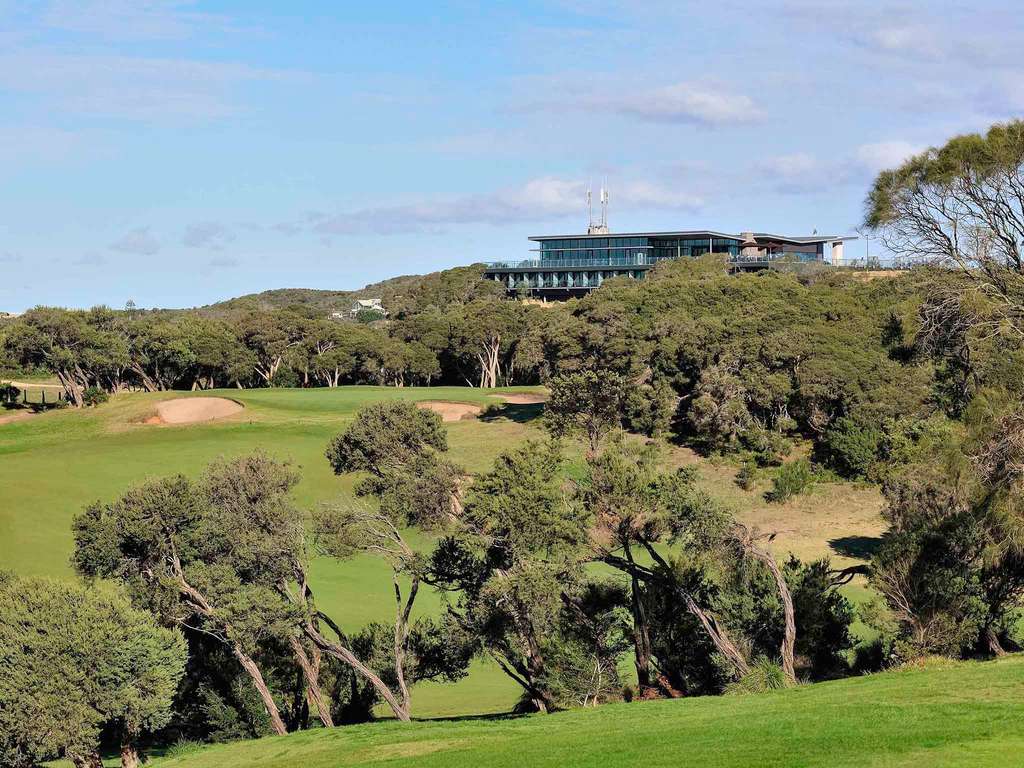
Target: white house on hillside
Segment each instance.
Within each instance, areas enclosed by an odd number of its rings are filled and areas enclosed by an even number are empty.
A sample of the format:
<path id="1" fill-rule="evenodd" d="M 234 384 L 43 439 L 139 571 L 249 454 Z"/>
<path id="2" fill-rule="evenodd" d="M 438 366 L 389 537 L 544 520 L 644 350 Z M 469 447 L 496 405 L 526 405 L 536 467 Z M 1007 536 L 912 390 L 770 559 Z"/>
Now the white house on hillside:
<path id="1" fill-rule="evenodd" d="M 354 318 L 362 311 L 374 311 L 379 313 L 384 316 L 388 314 L 382 303 L 381 298 L 372 298 L 368 299 L 360 299 L 354 300 L 347 312 L 338 311 L 330 313 L 333 319 L 339 319 Z"/>

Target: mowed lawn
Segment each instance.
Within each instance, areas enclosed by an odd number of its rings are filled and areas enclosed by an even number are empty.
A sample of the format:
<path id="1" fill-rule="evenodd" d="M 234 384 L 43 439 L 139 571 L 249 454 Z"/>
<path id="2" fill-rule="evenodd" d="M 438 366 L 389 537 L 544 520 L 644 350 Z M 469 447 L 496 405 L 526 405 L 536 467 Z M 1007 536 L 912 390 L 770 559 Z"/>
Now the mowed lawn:
<path id="1" fill-rule="evenodd" d="M 606 768 L 692 766 L 703 768 L 779 767 L 866 768 L 948 768 L 954 766 L 997 768 L 1024 765 L 1024 658 L 1017 656 L 991 662 L 952 663 L 804 686 L 775 693 L 605 705 L 597 708 L 515 718 L 368 724 L 209 747 L 153 761 L 154 768 L 330 768 L 361 765 L 435 767 L 514 768 L 546 766 Z"/>
<path id="2" fill-rule="evenodd" d="M 335 389 L 224 390 L 205 393 L 125 394 L 96 409 L 55 411 L 0 427 L 0 567 L 21 574 L 75 578 L 69 559 L 73 546 L 70 524 L 73 516 L 91 501 L 110 501 L 144 479 L 179 472 L 194 476 L 217 457 L 233 457 L 258 448 L 294 462 L 302 474 L 296 500 L 304 509 L 352 498 L 352 477 L 334 477 L 323 453 L 330 438 L 345 428 L 359 408 L 384 399 L 439 400 L 487 406 L 502 402 L 494 394 L 531 389 L 482 391 L 468 388 L 407 388 L 348 387 Z M 826 485 L 785 505 L 767 505 L 762 498 L 767 480 L 754 492 L 739 491 L 731 481 L 736 469 L 728 464 L 707 462 L 684 449 L 673 449 L 671 463 L 697 463 L 703 486 L 733 507 L 744 521 L 779 532 L 774 549 L 783 558 L 790 549 L 806 559 L 829 554 L 844 563 L 860 553 L 847 550 L 846 542 L 871 541 L 881 528 L 878 490 L 846 484 Z M 319 604 L 351 632 L 373 621 L 391 622 L 394 608 L 389 569 L 378 559 L 362 557 L 343 562 L 320 557 L 312 565 L 313 585 Z M 478 660 L 467 678 L 455 684 L 425 683 L 414 692 L 414 713 L 422 718 L 506 712 L 515 704 L 520 691 L 494 665 Z M 452 458 L 473 473 L 487 469 L 499 453 L 532 436 L 542 436 L 537 420 L 541 405 L 510 405 L 499 415 L 446 423 Z M 187 426 L 143 425 L 161 399 L 206 395 L 234 398 L 245 405 L 245 410 L 224 420 Z M 442 604 L 439 595 L 424 589 L 417 603 L 419 613 L 435 613 Z M 850 584 L 848 595 L 863 600 L 864 588 Z"/>

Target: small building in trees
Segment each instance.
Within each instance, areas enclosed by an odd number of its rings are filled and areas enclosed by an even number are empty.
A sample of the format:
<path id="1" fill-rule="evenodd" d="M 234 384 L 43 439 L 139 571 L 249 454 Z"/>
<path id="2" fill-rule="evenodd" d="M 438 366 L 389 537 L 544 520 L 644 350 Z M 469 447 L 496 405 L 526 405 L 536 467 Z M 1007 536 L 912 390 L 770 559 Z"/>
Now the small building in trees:
<path id="1" fill-rule="evenodd" d="M 381 298 L 368 298 L 364 299 L 355 299 L 352 303 L 347 311 L 336 311 L 331 313 L 331 319 L 354 319 L 362 312 L 375 312 L 386 318 L 388 313 L 383 305 Z"/>

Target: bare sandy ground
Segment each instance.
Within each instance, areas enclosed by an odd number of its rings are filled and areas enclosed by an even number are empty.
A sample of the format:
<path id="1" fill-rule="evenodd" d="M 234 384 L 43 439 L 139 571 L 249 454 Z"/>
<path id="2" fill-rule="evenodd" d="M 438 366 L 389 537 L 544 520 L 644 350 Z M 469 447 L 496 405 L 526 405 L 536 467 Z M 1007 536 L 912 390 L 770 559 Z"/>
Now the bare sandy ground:
<path id="1" fill-rule="evenodd" d="M 146 420 L 146 424 L 168 424 L 177 425 L 203 422 L 230 416 L 243 410 L 243 406 L 236 402 L 229 399 L 216 397 L 192 397 L 164 401 L 157 404 L 157 415 Z"/>
<path id="2" fill-rule="evenodd" d="M 467 418 L 472 418 L 480 414 L 482 409 L 478 406 L 469 404 L 437 401 L 421 401 L 416 403 L 418 408 L 431 410 L 439 414 L 444 422 L 452 422 L 461 420 Z"/>
<path id="3" fill-rule="evenodd" d="M 0 410 L 0 425 L 21 421 L 32 417 L 36 414 L 31 411 L 17 411 L 10 413 L 6 413 Z"/>
<path id="4" fill-rule="evenodd" d="M 546 402 L 548 398 L 544 395 L 527 393 L 509 393 L 507 394 L 494 394 L 488 395 L 488 397 L 501 399 L 508 403 L 520 405 L 531 404 L 537 404 Z"/>

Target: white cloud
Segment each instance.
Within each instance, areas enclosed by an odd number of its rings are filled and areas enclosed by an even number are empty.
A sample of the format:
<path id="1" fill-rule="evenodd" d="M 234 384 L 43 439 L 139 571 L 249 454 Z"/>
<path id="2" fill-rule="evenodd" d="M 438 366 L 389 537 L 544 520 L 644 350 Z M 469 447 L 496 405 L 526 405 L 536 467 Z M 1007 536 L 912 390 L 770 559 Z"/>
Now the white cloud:
<path id="1" fill-rule="evenodd" d="M 890 140 L 860 145 L 834 161 L 824 161 L 811 153 L 797 152 L 767 157 L 757 162 L 755 166 L 760 183 L 767 188 L 786 194 L 802 194 L 820 191 L 826 185 L 869 183 L 876 174 L 883 170 L 897 167 L 911 156 L 924 150 L 923 146 L 900 140 Z"/>
<path id="2" fill-rule="evenodd" d="M 872 174 L 876 174 L 883 170 L 897 167 L 910 157 L 923 151 L 924 147 L 899 140 L 893 140 L 861 145 L 855 150 L 854 157 L 857 164 L 865 171 Z"/>
<path id="3" fill-rule="evenodd" d="M 549 176 L 532 179 L 519 186 L 488 193 L 443 198 L 402 205 L 375 207 L 333 214 L 313 213 L 306 221 L 275 225 L 276 229 L 290 233 L 298 228 L 307 229 L 324 236 L 370 233 L 377 234 L 396 234 L 412 232 L 440 232 L 450 225 L 465 224 L 486 224 L 498 226 L 502 224 L 549 220 L 577 215 L 582 220 L 586 213 L 586 184 L 582 181 Z M 675 188 L 648 181 L 626 181 L 611 184 L 613 205 L 626 209 L 696 210 L 704 203 L 688 191 L 686 185 Z"/>
<path id="4" fill-rule="evenodd" d="M 143 256 L 155 255 L 160 249 L 160 244 L 150 231 L 150 227 L 146 226 L 134 229 L 130 231 L 117 240 L 110 244 L 109 249 L 132 255 Z"/>
<path id="5" fill-rule="evenodd" d="M 604 78 L 600 88 L 580 83 L 580 77 L 562 74 L 550 77 L 532 78 L 523 81 L 521 87 L 530 94 L 522 99 L 522 110 L 540 112 L 574 110 L 604 114 L 616 114 L 652 123 L 686 124 L 708 127 L 755 123 L 764 119 L 765 113 L 750 96 L 737 92 L 726 84 L 709 81 L 683 81 L 656 87 L 646 87 L 613 75 Z"/>
<path id="6" fill-rule="evenodd" d="M 765 115 L 750 97 L 714 85 L 689 82 L 682 82 L 631 95 L 625 94 L 607 99 L 606 106 L 624 114 L 633 115 L 648 122 L 687 123 L 708 126 L 751 123 L 762 120 Z"/>

